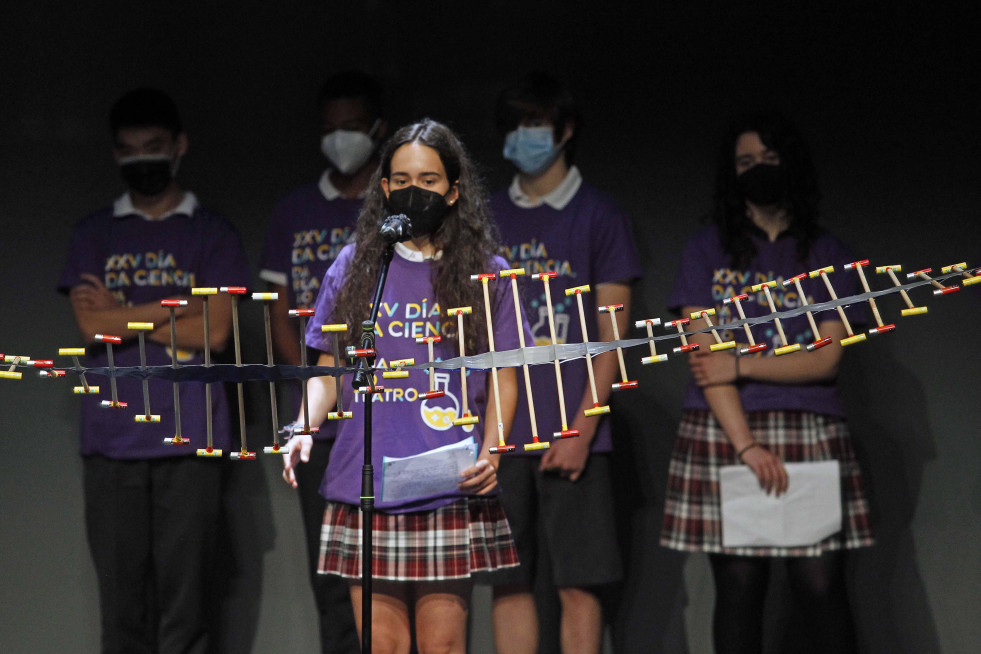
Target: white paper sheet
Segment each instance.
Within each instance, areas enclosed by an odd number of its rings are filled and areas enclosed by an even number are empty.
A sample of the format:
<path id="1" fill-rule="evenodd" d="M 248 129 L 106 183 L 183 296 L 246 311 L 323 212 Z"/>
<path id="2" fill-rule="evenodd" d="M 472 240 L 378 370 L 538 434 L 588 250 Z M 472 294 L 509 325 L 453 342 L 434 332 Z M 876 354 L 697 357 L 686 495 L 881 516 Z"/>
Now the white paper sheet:
<path id="1" fill-rule="evenodd" d="M 765 494 L 751 468 L 743 465 L 723 466 L 720 470 L 720 485 L 723 547 L 804 546 L 814 544 L 841 530 L 842 518 L 839 465 L 836 460 L 808 463 L 785 463 L 789 480 L 788 491 L 779 497 Z"/>
<path id="2" fill-rule="evenodd" d="M 462 480 L 459 474 L 475 464 L 477 453 L 476 444 L 472 436 L 462 441 L 408 457 L 383 457 L 382 502 L 389 502 L 422 499 L 450 494 L 458 491 L 458 485 Z"/>

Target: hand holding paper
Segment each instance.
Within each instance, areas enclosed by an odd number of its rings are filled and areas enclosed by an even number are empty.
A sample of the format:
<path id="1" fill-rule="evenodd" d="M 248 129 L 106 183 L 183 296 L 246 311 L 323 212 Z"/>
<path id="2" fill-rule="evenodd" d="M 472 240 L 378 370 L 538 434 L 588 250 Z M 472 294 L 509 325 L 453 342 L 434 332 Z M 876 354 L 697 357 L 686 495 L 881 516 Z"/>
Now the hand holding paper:
<path id="1" fill-rule="evenodd" d="M 476 445 L 474 439 L 471 437 L 462 441 L 405 458 L 383 457 L 382 502 L 390 502 L 423 499 L 455 494 L 462 490 L 460 478 L 475 471 Z"/>
<path id="2" fill-rule="evenodd" d="M 832 461 L 785 464 L 789 480 L 787 492 L 778 497 L 768 494 L 762 489 L 754 473 L 747 466 L 723 466 L 720 470 L 720 485 L 723 545 L 727 547 L 761 547 L 772 546 L 787 547 L 811 545 L 841 530 L 842 518 L 839 463 Z"/>

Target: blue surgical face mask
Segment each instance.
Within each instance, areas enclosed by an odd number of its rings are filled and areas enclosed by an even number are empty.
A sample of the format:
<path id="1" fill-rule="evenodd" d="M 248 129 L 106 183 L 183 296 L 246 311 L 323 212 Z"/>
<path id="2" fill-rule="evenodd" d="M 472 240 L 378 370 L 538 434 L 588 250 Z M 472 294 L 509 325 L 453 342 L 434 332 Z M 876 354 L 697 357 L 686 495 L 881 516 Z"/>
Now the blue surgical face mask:
<path id="1" fill-rule="evenodd" d="M 556 145 L 554 141 L 554 132 L 551 126 L 541 127 L 519 127 L 515 130 L 507 134 L 503 151 L 504 158 L 510 161 L 523 173 L 534 176 L 543 173 L 561 154 L 563 144 Z"/>

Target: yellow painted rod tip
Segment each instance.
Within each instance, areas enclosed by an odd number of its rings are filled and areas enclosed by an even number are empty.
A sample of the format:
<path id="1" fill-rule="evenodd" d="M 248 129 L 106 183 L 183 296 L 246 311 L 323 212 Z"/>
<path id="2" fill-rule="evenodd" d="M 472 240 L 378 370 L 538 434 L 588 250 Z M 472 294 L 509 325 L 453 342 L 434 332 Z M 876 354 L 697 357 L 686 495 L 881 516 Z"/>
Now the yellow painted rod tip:
<path id="1" fill-rule="evenodd" d="M 196 450 L 196 455 L 202 457 L 219 458 L 223 455 L 223 450 L 214 448 L 210 449 L 204 448 Z"/>
<path id="2" fill-rule="evenodd" d="M 526 274 L 526 270 L 523 268 L 516 268 L 512 269 L 506 269 L 499 272 L 500 276 L 522 276 Z"/>
<path id="3" fill-rule="evenodd" d="M 5 379 L 18 380 L 22 379 L 22 372 L 4 371 L 0 371 L 0 379 Z"/>
<path id="4" fill-rule="evenodd" d="M 795 343 L 775 349 L 774 354 L 778 356 L 794 352 L 800 351 L 801 347 L 800 343 Z"/>
<path id="5" fill-rule="evenodd" d="M 393 370 L 391 371 L 383 371 L 383 378 L 388 379 L 394 379 L 407 378 L 409 375 L 409 371 L 405 370 Z"/>
<path id="6" fill-rule="evenodd" d="M 538 442 L 536 443 L 530 443 L 524 444 L 525 451 L 530 451 L 541 450 L 550 448 L 550 442 Z"/>
<path id="7" fill-rule="evenodd" d="M 138 423 L 158 423 L 162 420 L 160 415 L 146 415 L 140 414 L 135 416 L 134 417 L 134 421 Z"/>
<path id="8" fill-rule="evenodd" d="M 154 323 L 150 322 L 127 322 L 127 329 L 132 330 L 149 331 L 154 329 Z"/>
<path id="9" fill-rule="evenodd" d="M 738 344 L 734 341 L 730 341 L 728 342 L 717 343 L 710 345 L 710 351 L 714 352 L 726 350 L 735 348 Z"/>
<path id="10" fill-rule="evenodd" d="M 714 316 L 716 315 L 716 308 L 710 308 L 703 310 L 690 313 L 690 319 L 694 320 L 702 318 L 703 315 Z"/>
<path id="11" fill-rule="evenodd" d="M 569 288 L 565 290 L 565 295 L 570 296 L 579 293 L 585 293 L 590 292 L 590 287 L 591 286 L 587 285 L 580 286 Z"/>
<path id="12" fill-rule="evenodd" d="M 345 411 L 343 412 L 332 412 L 328 413 L 328 420 L 353 419 L 353 412 L 349 411 Z"/>
<path id="13" fill-rule="evenodd" d="M 607 405 L 605 406 L 594 407 L 590 409 L 584 410 L 584 415 L 589 417 L 606 414 L 610 413 L 610 407 Z"/>
<path id="14" fill-rule="evenodd" d="M 962 263 L 951 264 L 953 265 L 944 266 L 941 270 L 943 274 L 947 274 L 954 271 L 955 268 L 965 269 L 967 266 L 966 262 L 960 262 Z"/>
<path id="15" fill-rule="evenodd" d="M 451 308 L 447 310 L 447 315 L 452 316 L 461 315 L 468 315 L 472 313 L 472 307 L 468 306 L 464 307 L 459 307 Z"/>
<path id="16" fill-rule="evenodd" d="M 902 265 L 887 265 L 885 266 L 880 266 L 876 267 L 875 271 L 879 274 L 886 273 L 890 270 L 897 272 L 902 272 Z"/>
<path id="17" fill-rule="evenodd" d="M 458 418 L 453 420 L 453 425 L 458 426 L 473 425 L 479 422 L 479 416 L 465 416 L 467 417 Z"/>
<path id="18" fill-rule="evenodd" d="M 667 354 L 660 354 L 653 356 L 643 357 L 641 361 L 645 365 L 656 363 L 664 362 L 668 360 Z"/>
<path id="19" fill-rule="evenodd" d="M 84 356 L 86 351 L 85 348 L 75 347 L 70 347 L 66 348 L 59 348 L 58 353 L 61 356 Z"/>
<path id="20" fill-rule="evenodd" d="M 97 394 L 101 391 L 99 386 L 87 386 L 89 387 L 81 386 L 77 386 L 73 388 L 73 393 L 78 394 Z"/>
<path id="21" fill-rule="evenodd" d="M 860 333 L 844 339 L 840 341 L 841 346 L 846 346 L 861 342 L 866 340 L 866 333 Z"/>
<path id="22" fill-rule="evenodd" d="M 970 286 L 981 282 L 981 274 L 977 274 L 973 277 L 967 278 L 962 281 L 962 286 Z"/>
<path id="23" fill-rule="evenodd" d="M 324 333 L 342 332 L 346 332 L 348 327 L 347 324 L 326 324 L 321 326 L 321 332 Z"/>
<path id="24" fill-rule="evenodd" d="M 191 292 L 192 296 L 217 295 L 218 293 L 218 287 L 192 287 Z"/>
<path id="25" fill-rule="evenodd" d="M 924 314 L 928 312 L 928 307 L 924 306 L 920 306 L 918 307 L 914 307 L 901 310 L 901 315 L 905 317 L 910 316 Z"/>

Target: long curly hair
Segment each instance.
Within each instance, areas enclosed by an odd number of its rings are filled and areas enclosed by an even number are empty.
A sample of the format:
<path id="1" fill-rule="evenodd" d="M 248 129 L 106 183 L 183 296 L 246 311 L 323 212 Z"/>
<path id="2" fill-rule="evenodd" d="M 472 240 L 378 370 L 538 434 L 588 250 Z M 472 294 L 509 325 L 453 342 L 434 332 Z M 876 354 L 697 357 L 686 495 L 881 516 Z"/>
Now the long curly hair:
<path id="1" fill-rule="evenodd" d="M 453 131 L 443 124 L 427 118 L 401 128 L 381 147 L 379 168 L 373 173 L 356 227 L 355 250 L 335 305 L 332 320 L 349 325 L 344 345 L 359 344 L 362 321 L 368 317 L 373 292 L 385 244 L 378 232 L 382 223 L 388 216 L 387 199 L 381 187 L 381 179 L 390 177 L 392 158 L 396 150 L 407 143 L 419 143 L 437 151 L 451 185 L 458 182 L 459 199 L 448 209 L 440 228 L 429 237 L 440 257 L 432 261 L 432 280 L 435 297 L 444 315 L 442 330 L 444 337 L 454 341 L 458 338 L 456 322 L 445 318 L 445 311 L 452 307 L 472 306 L 475 315 L 483 315 L 483 298 L 481 284 L 470 281 L 470 275 L 486 272 L 492 258 L 500 249 L 497 230 L 490 217 L 487 200 L 477 172 L 465 148 Z M 470 320 L 466 334 L 467 352 L 481 351 L 488 341 L 485 320 Z"/>
<path id="2" fill-rule="evenodd" d="M 746 200 L 738 190 L 734 156 L 736 143 L 740 135 L 755 131 L 765 145 L 779 154 L 781 163 L 787 170 L 789 189 L 784 205 L 789 217 L 788 233 L 797 239 L 797 253 L 800 260 L 805 262 L 814 239 L 821 231 L 817 224 L 820 195 L 818 189 L 815 170 L 808 147 L 795 126 L 783 115 L 776 113 L 756 113 L 739 116 L 728 125 L 718 153 L 714 206 L 711 219 L 719 225 L 723 248 L 731 257 L 732 267 L 744 267 L 758 253 L 750 238 L 753 225 L 747 214 Z"/>

